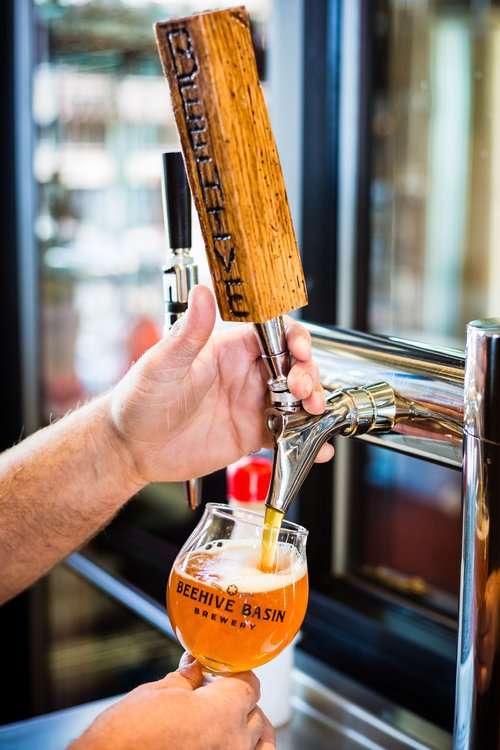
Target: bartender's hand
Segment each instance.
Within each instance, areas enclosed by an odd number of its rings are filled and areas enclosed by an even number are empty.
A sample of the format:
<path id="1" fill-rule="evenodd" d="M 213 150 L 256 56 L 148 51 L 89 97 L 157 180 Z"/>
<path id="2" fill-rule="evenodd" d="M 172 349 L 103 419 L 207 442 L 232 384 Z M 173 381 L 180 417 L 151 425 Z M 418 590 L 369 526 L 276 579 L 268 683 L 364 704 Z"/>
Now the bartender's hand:
<path id="1" fill-rule="evenodd" d="M 164 338 L 148 351 L 131 369 L 110 395 L 110 408 L 113 424 L 124 448 L 131 456 L 139 478 L 144 482 L 167 480 L 181 480 L 210 473 L 265 445 L 269 440 L 263 417 L 266 400 L 265 378 L 257 339 L 252 326 L 242 325 L 218 335 L 212 335 L 215 319 L 215 299 L 208 288 L 199 285 L 192 290 L 187 313 Z M 303 326 L 289 318 L 288 323 L 288 346 L 295 362 L 288 377 L 289 388 L 311 414 L 321 414 L 325 407 L 325 398 L 319 382 L 318 368 L 311 359 L 311 343 L 309 334 Z M 333 447 L 324 445 L 318 457 L 319 462 L 329 460 L 333 454 Z"/>
<path id="2" fill-rule="evenodd" d="M 259 681 L 253 673 L 247 672 L 231 677 L 223 677 L 203 686 L 203 676 L 199 665 L 188 655 L 184 655 L 177 671 L 156 682 L 145 684 L 137 688 L 98 717 L 90 727 L 68 750 L 135 750 L 142 748 L 153 750 L 273 750 L 275 745 L 273 728 L 261 710 L 256 705 L 260 696 Z"/>

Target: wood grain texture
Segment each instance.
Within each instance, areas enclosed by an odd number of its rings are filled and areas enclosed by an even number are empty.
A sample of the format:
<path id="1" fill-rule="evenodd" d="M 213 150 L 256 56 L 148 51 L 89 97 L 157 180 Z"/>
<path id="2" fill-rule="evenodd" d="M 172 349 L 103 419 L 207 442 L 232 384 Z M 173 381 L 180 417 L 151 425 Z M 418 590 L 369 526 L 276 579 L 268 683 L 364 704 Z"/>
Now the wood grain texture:
<path id="1" fill-rule="evenodd" d="M 221 316 L 226 320 L 261 322 L 307 304 L 305 280 L 290 213 L 282 172 L 265 102 L 258 78 L 247 11 L 242 7 L 207 13 L 156 24 L 156 37 L 164 72 L 168 82 L 190 183 L 200 221 Z"/>

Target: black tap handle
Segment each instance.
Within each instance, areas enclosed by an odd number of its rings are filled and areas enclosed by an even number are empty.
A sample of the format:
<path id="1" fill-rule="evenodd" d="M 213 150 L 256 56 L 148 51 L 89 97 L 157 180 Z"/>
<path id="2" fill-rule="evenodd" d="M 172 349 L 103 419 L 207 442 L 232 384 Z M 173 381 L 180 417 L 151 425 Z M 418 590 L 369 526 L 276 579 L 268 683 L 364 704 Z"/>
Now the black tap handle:
<path id="1" fill-rule="evenodd" d="M 162 154 L 163 168 L 163 187 L 164 215 L 168 224 L 170 247 L 174 249 L 191 248 L 191 195 L 181 152 L 167 152 Z"/>

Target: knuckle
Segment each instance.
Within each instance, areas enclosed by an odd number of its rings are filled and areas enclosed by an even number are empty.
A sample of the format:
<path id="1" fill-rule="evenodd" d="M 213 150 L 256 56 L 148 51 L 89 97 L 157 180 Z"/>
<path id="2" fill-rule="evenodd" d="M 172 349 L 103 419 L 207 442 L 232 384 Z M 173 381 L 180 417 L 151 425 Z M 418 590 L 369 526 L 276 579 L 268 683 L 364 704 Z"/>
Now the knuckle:
<path id="1" fill-rule="evenodd" d="M 173 672 L 167 673 L 163 679 L 163 681 L 167 683 L 167 684 L 171 684 L 177 682 L 179 676 L 177 672 Z"/>
<path id="2" fill-rule="evenodd" d="M 308 360 L 308 362 L 303 364 L 303 368 L 306 373 L 310 375 L 315 385 L 319 384 L 319 369 L 317 364 L 312 360 Z"/>
<path id="3" fill-rule="evenodd" d="M 298 324 L 298 329 L 300 334 L 306 342 L 310 343 L 312 342 L 312 338 L 310 333 L 302 324 Z"/>
<path id="4" fill-rule="evenodd" d="M 254 701 L 257 702 L 260 697 L 260 682 L 256 676 L 252 672 L 245 680 L 239 680 L 240 685 L 241 699 L 246 703 Z"/>
<path id="5" fill-rule="evenodd" d="M 257 700 L 259 700 L 261 696 L 261 685 L 260 680 L 254 672 L 250 672 L 250 678 L 252 682 L 253 689 L 253 693 L 252 694 L 256 696 Z"/>
<path id="6" fill-rule="evenodd" d="M 133 695 L 135 697 L 141 698 L 145 698 L 149 696 L 151 692 L 155 690 L 155 683 L 145 683 L 136 687 L 130 691 L 129 695 Z"/>
<path id="7" fill-rule="evenodd" d="M 312 342 L 311 336 L 309 332 L 301 323 L 295 322 L 293 326 L 290 329 L 290 339 L 294 342 L 303 342 L 306 346 L 310 346 Z"/>
<path id="8" fill-rule="evenodd" d="M 241 696 L 243 701 L 249 701 L 253 699 L 255 695 L 255 690 L 251 686 L 251 685 L 246 682 L 241 682 Z"/>
<path id="9" fill-rule="evenodd" d="M 266 726 L 269 738 L 272 742 L 276 742 L 276 733 L 274 728 L 269 719 L 265 716 L 264 716 L 266 724 Z"/>
<path id="10" fill-rule="evenodd" d="M 319 377 L 319 371 L 316 364 L 311 361 L 307 362 L 295 362 L 290 370 L 289 375 L 293 374 L 293 379 L 301 379 L 303 376 L 308 375 L 313 379 L 313 383 L 317 381 Z"/>
<path id="11" fill-rule="evenodd" d="M 263 712 L 258 706 L 256 709 L 257 725 L 259 729 L 260 732 L 262 733 L 266 725 L 267 720 L 264 713 Z"/>
<path id="12" fill-rule="evenodd" d="M 299 364 L 294 364 L 289 371 L 287 380 L 290 385 L 293 385 L 298 382 L 302 374 L 301 369 Z"/>

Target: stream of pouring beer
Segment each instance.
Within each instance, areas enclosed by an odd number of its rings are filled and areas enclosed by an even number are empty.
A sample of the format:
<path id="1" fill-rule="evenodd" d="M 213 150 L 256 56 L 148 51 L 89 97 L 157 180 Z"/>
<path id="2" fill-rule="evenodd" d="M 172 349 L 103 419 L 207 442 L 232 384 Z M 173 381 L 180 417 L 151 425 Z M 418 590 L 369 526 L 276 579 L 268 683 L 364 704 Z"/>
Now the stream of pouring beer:
<path id="1" fill-rule="evenodd" d="M 279 533 L 284 513 L 271 507 L 267 506 L 265 511 L 264 524 L 262 538 L 260 569 L 264 572 L 271 572 L 274 570 L 276 554 L 276 550 Z"/>

